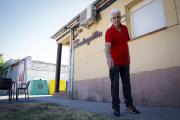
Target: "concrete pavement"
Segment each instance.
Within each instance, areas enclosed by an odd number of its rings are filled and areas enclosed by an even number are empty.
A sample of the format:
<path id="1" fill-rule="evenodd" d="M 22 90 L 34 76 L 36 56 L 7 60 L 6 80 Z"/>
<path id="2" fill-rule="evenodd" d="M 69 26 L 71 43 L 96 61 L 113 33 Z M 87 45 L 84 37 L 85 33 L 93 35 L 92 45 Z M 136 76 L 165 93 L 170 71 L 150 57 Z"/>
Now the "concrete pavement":
<path id="1" fill-rule="evenodd" d="M 57 97 L 49 95 L 31 95 L 30 98 L 29 102 L 41 101 L 44 102 L 52 102 L 60 104 L 64 106 L 65 106 L 82 110 L 90 111 L 93 112 L 106 114 L 113 115 L 112 112 L 111 103 L 98 102 L 79 100 L 72 100 L 67 98 Z M 180 108 L 175 108 L 161 107 L 157 107 L 145 106 L 135 105 L 135 107 L 142 113 L 140 114 L 133 114 L 124 110 L 125 104 L 121 104 L 120 106 L 121 114 L 120 118 L 130 119 L 141 120 L 180 120 Z M 8 103 L 8 96 L 0 96 L 0 103 Z M 25 99 L 24 95 L 20 95 L 22 96 L 19 96 L 18 102 L 26 102 L 29 100 L 25 100 Z M 15 99 L 14 102 L 16 102 Z"/>

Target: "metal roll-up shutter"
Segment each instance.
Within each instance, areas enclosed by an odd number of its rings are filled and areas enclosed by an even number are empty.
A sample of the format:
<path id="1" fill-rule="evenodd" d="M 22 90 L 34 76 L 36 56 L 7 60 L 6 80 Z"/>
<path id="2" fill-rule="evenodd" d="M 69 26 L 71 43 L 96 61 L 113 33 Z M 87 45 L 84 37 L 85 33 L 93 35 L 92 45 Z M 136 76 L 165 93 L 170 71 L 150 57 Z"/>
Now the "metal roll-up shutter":
<path id="1" fill-rule="evenodd" d="M 132 34 L 132 38 L 138 37 L 139 36 L 156 30 L 162 28 L 166 26 L 165 20 L 163 7 L 162 0 L 144 0 L 144 1 L 138 4 L 130 9 L 131 17 L 131 24 Z"/>

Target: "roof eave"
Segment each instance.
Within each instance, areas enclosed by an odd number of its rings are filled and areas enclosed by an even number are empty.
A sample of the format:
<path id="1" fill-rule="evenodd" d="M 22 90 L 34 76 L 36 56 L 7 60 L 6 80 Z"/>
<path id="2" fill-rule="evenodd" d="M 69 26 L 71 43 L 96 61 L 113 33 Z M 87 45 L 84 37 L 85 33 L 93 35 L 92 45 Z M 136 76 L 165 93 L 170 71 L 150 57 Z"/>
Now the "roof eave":
<path id="1" fill-rule="evenodd" d="M 64 27 L 65 27 L 69 25 L 74 22 L 74 21 L 80 17 L 80 14 L 79 14 L 76 16 L 64 26 L 59 29 L 55 34 L 50 37 L 50 38 L 55 39 L 54 37 L 64 29 Z M 97 0 L 92 3 L 94 5 L 95 5 L 101 1 L 102 0 Z"/>
<path id="2" fill-rule="evenodd" d="M 74 22 L 74 21 L 80 17 L 80 14 L 79 14 L 70 21 L 63 27 L 56 32 L 55 34 L 51 36 L 52 39 L 56 39 L 54 37 L 60 32 L 64 29 L 64 27 L 69 25 Z"/>

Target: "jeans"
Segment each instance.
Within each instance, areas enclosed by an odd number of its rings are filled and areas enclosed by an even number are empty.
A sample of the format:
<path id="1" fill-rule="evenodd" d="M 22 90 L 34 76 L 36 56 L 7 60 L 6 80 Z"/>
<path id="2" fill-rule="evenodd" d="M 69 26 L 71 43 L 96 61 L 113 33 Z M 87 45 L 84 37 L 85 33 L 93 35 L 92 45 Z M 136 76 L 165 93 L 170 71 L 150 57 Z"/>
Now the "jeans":
<path id="1" fill-rule="evenodd" d="M 111 81 L 111 88 L 112 104 L 112 108 L 118 108 L 120 107 L 119 103 L 120 105 L 119 92 L 119 72 L 120 74 L 122 83 L 123 95 L 125 99 L 125 104 L 128 105 L 132 105 L 133 103 L 132 97 L 131 94 L 130 76 L 129 71 L 130 67 L 129 69 L 129 64 L 124 64 L 126 65 L 115 65 L 110 69 L 109 70 L 109 74 Z"/>

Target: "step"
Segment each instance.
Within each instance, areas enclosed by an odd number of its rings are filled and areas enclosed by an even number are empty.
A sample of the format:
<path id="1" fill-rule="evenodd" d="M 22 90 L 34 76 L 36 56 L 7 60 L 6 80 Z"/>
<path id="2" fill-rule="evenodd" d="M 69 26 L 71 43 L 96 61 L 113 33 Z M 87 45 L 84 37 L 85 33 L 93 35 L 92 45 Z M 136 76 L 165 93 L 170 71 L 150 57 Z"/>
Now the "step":
<path id="1" fill-rule="evenodd" d="M 60 91 L 57 93 L 53 93 L 52 96 L 61 97 L 66 97 L 67 99 L 68 96 L 67 91 Z"/>

